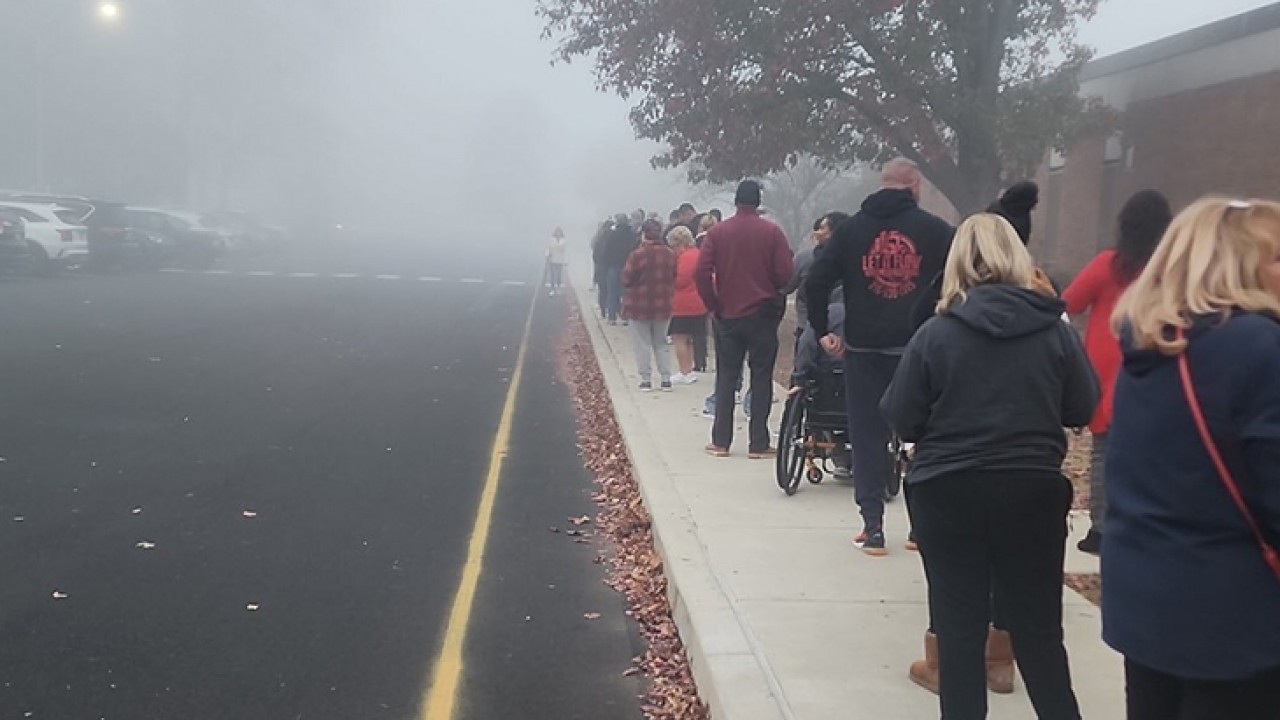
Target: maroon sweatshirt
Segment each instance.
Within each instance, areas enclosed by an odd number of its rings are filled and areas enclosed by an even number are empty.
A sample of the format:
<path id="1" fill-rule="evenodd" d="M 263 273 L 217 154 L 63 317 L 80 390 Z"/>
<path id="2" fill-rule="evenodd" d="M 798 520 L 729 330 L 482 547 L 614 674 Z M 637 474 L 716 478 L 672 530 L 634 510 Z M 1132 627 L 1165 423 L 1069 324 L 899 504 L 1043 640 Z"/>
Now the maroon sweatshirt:
<path id="1" fill-rule="evenodd" d="M 775 224 L 759 216 L 755 209 L 739 207 L 735 216 L 713 227 L 704 239 L 696 273 L 698 291 L 709 311 L 718 317 L 726 319 L 738 319 L 752 315 L 767 302 L 776 300 L 791 278 L 793 271 L 793 256 L 783 231 Z"/>

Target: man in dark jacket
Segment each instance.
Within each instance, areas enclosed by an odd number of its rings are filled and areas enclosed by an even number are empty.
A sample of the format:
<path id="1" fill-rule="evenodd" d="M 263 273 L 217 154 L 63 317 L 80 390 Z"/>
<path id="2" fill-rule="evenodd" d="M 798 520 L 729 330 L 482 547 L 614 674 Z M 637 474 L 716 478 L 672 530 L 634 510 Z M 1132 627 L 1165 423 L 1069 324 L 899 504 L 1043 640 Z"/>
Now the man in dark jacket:
<path id="1" fill-rule="evenodd" d="M 602 255 L 605 268 L 606 290 L 606 303 L 605 314 L 610 324 L 616 324 L 619 319 L 624 291 L 622 283 L 622 273 L 628 259 L 639 243 L 637 230 L 630 225 L 626 215 L 620 214 L 616 217 L 614 229 L 607 237 Z"/>
<path id="2" fill-rule="evenodd" d="M 891 433 L 877 406 L 893 377 L 903 351 L 913 333 L 912 310 L 930 282 L 944 267 L 954 229 L 944 221 L 918 207 L 922 179 L 916 164 L 900 157 L 884 166 L 880 190 L 866 199 L 859 213 L 841 225 L 811 270 L 806 284 L 810 323 L 827 352 L 845 357 L 846 399 L 854 458 L 855 495 L 865 526 L 854 543 L 870 556 L 886 555 L 883 522 L 887 483 L 893 470 L 887 448 Z M 839 284 L 843 284 L 846 308 L 845 339 L 831 332 L 827 308 L 830 292 Z"/>
<path id="3" fill-rule="evenodd" d="M 773 374 L 778 348 L 778 328 L 786 306 L 781 292 L 793 274 L 792 254 L 783 231 L 775 224 L 758 216 L 763 193 L 758 182 L 744 181 L 736 191 L 737 215 L 711 229 L 703 243 L 695 276 L 700 296 L 716 321 L 717 361 L 715 392 L 715 417 L 711 442 L 706 451 L 715 456 L 727 456 L 732 442 L 736 387 L 740 381 L 744 359 L 750 367 L 751 406 L 749 456 L 754 459 L 772 458 L 776 451 L 771 446 L 767 423 L 773 396 Z"/>

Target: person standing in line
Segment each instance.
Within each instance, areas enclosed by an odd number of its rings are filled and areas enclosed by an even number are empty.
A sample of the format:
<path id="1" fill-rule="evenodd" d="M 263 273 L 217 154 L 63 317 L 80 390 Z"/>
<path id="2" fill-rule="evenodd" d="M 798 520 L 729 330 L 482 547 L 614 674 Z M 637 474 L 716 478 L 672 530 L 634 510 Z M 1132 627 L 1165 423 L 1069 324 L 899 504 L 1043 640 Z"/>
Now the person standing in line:
<path id="1" fill-rule="evenodd" d="M 1207 198 L 1193 204 L 1174 220 L 1145 268 L 1121 298 L 1111 321 L 1125 354 L 1116 383 L 1104 483 L 1109 505 L 1102 542 L 1103 640 L 1124 656 L 1128 720 L 1274 720 L 1280 716 L 1280 497 L 1280 203 Z"/>
<path id="2" fill-rule="evenodd" d="M 606 266 L 606 310 L 605 315 L 610 325 L 616 325 L 621 316 L 624 289 L 622 281 L 623 269 L 633 251 L 637 246 L 635 231 L 629 223 L 626 215 L 620 214 L 616 217 L 614 228 L 607 238 L 603 255 Z"/>
<path id="3" fill-rule="evenodd" d="M 672 391 L 671 349 L 666 343 L 667 331 L 671 321 L 676 273 L 676 255 L 663 241 L 661 221 L 650 219 L 642 223 L 642 243 L 631 254 L 622 272 L 622 283 L 626 290 L 622 315 L 630 322 L 640 377 L 639 389 L 644 393 L 653 390 L 652 363 L 656 357 L 660 386 L 663 391 Z"/>
<path id="4" fill-rule="evenodd" d="M 997 214 L 985 213 L 968 218 L 957 231 L 947 261 L 938 313 L 911 338 L 880 406 L 891 427 L 903 440 L 917 444 L 909 477 L 916 536 L 924 563 L 938 648 L 941 715 L 949 720 L 979 720 L 987 714 L 987 650 L 993 590 L 1000 604 L 1036 715 L 1042 720 L 1080 720 L 1063 639 L 1062 570 L 1073 489 L 1060 470 L 1068 447 L 1064 427 L 1083 427 L 1093 415 L 1100 391 L 1075 330 L 1061 320 L 1065 303 L 1033 288 L 1035 266 L 1013 227 Z"/>
<path id="5" fill-rule="evenodd" d="M 608 267 L 605 257 L 608 240 L 614 228 L 613 220 L 607 220 L 601 224 L 592 240 L 591 244 L 593 267 L 593 288 L 596 292 L 599 311 L 602 318 L 607 318 L 608 276 Z"/>
<path id="6" fill-rule="evenodd" d="M 840 212 L 830 212 L 815 221 L 813 228 L 812 243 L 795 254 L 793 262 L 795 266 L 792 279 L 784 290 L 785 295 L 796 294 L 796 311 L 797 317 L 796 338 L 800 337 L 808 326 L 808 320 L 806 290 L 806 281 L 815 259 L 821 255 L 839 225 L 849 218 L 847 214 Z"/>
<path id="7" fill-rule="evenodd" d="M 887 447 L 892 436 L 878 405 L 892 378 L 902 353 L 914 331 L 912 316 L 917 301 L 927 292 L 927 282 L 942 271 L 953 232 L 951 225 L 918 207 L 922 180 L 917 164 L 903 157 L 890 161 L 882 170 L 881 189 L 867 198 L 857 214 L 839 226 L 821 256 L 815 260 L 807 280 L 807 304 L 809 320 L 827 353 L 844 356 L 849 431 L 853 452 L 853 481 L 864 527 L 853 543 L 869 556 L 887 555 L 883 524 L 887 484 L 893 470 Z M 836 286 L 842 284 L 846 309 L 844 339 L 831 331 L 828 315 L 828 300 Z"/>
<path id="8" fill-rule="evenodd" d="M 719 457 L 728 456 L 733 438 L 736 386 L 741 382 L 744 360 L 750 368 L 751 409 L 748 454 L 753 460 L 775 457 L 767 424 L 773 398 L 773 374 L 778 348 L 778 327 L 786 307 L 781 292 L 793 274 L 793 258 L 784 232 L 775 224 L 758 216 L 762 198 L 761 184 L 750 180 L 740 183 L 735 196 L 736 216 L 711 228 L 701 250 L 696 277 L 698 291 L 715 322 L 717 344 L 715 392 L 715 416 L 708 454 Z"/>
<path id="9" fill-rule="evenodd" d="M 707 324 L 707 319 L 704 314 L 702 326 L 702 331 L 693 335 L 694 373 L 703 373 L 707 371 L 709 354 Z M 718 222 L 717 218 L 710 213 L 702 215 L 698 223 L 698 231 L 695 235 L 695 246 L 700 249 L 707 234 Z M 714 415 L 714 410 L 711 404 L 714 400 L 709 400 L 705 409 L 710 409 L 710 414 Z"/>
<path id="10" fill-rule="evenodd" d="M 1123 361 L 1119 341 L 1110 328 L 1111 316 L 1120 297 L 1144 268 L 1172 220 L 1172 211 L 1166 198 L 1155 190 L 1142 190 L 1128 200 L 1119 215 L 1116 247 L 1101 253 L 1084 268 L 1063 294 L 1069 315 L 1077 315 L 1088 312 L 1089 317 L 1084 344 L 1102 387 L 1102 401 L 1090 426 L 1093 441 L 1090 466 L 1090 531 L 1076 546 L 1081 552 L 1099 555 L 1105 526 L 1106 496 L 1103 483 L 1106 451 L 1111 420 L 1116 379 Z"/>
<path id="11" fill-rule="evenodd" d="M 676 255 L 675 291 L 669 333 L 676 356 L 678 373 L 670 379 L 675 384 L 691 385 L 699 378 L 694 371 L 696 337 L 701 336 L 705 347 L 706 309 L 698 293 L 695 276 L 700 250 L 695 246 L 693 236 L 685 226 L 675 226 L 668 237 L 668 243 Z"/>
<path id="12" fill-rule="evenodd" d="M 567 263 L 567 248 L 563 228 L 557 227 L 553 232 L 551 241 L 546 252 L 549 290 L 551 296 L 557 295 L 563 287 L 564 281 L 564 270 Z"/>

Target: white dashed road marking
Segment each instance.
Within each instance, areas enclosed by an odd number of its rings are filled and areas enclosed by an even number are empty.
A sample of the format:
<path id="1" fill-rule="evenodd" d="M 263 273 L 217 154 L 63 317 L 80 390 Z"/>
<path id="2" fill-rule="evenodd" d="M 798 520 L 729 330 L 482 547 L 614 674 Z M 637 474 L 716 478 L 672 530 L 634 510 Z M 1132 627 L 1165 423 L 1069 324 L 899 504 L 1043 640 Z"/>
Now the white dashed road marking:
<path id="1" fill-rule="evenodd" d="M 261 270 L 253 271 L 234 271 L 218 269 L 204 270 L 190 270 L 183 268 L 162 268 L 158 272 L 170 274 L 199 274 L 211 276 L 274 277 L 303 278 L 368 279 L 383 281 L 415 281 L 425 283 L 442 283 L 451 282 L 475 285 L 488 283 L 493 281 L 480 278 L 461 278 L 450 280 L 437 276 L 407 277 L 393 274 L 365 275 L 357 273 L 337 273 L 325 274 L 310 272 L 292 272 Z M 502 280 L 497 282 L 506 287 L 527 287 L 531 283 L 521 280 Z"/>

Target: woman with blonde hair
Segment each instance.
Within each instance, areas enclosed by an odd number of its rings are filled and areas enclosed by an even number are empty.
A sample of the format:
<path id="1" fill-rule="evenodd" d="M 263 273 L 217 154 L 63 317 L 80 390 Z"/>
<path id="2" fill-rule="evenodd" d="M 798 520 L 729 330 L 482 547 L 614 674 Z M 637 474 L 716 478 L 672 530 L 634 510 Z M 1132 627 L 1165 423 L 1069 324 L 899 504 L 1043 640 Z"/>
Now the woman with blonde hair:
<path id="1" fill-rule="evenodd" d="M 695 371 L 695 344 L 700 335 L 705 343 L 707 310 L 697 290 L 695 276 L 700 250 L 696 247 L 693 235 L 687 227 L 678 225 L 669 232 L 666 240 L 676 256 L 676 267 L 672 316 L 668 330 L 675 352 L 677 363 L 677 372 L 670 380 L 674 385 L 691 385 L 699 379 Z"/>
<path id="2" fill-rule="evenodd" d="M 1112 320 L 1125 354 L 1116 384 L 1111 436 L 1104 482 L 1108 496 L 1108 524 L 1102 543 L 1104 641 L 1125 656 L 1128 716 L 1132 720 L 1227 718 L 1234 720 L 1273 720 L 1280 716 L 1280 561 L 1274 551 L 1280 541 L 1280 203 L 1207 198 L 1194 204 L 1176 218 L 1145 268 L 1120 301 Z"/>
<path id="3" fill-rule="evenodd" d="M 1072 488 L 1060 471 L 1068 447 L 1063 427 L 1081 427 L 1090 421 L 1099 395 L 1096 381 L 1075 331 L 1061 320 L 1065 303 L 1034 289 L 1035 266 L 1014 228 L 1002 217 L 986 213 L 972 216 L 958 228 L 945 267 L 937 316 L 925 323 L 910 342 L 880 408 L 901 439 L 915 443 L 915 458 L 907 480 L 916 539 L 924 562 L 938 654 L 942 715 L 949 720 L 985 718 L 987 709 L 986 649 L 992 592 L 996 592 L 1028 692 L 1040 720 L 1076 720 L 1080 717 L 1062 639 L 1062 571 Z"/>

